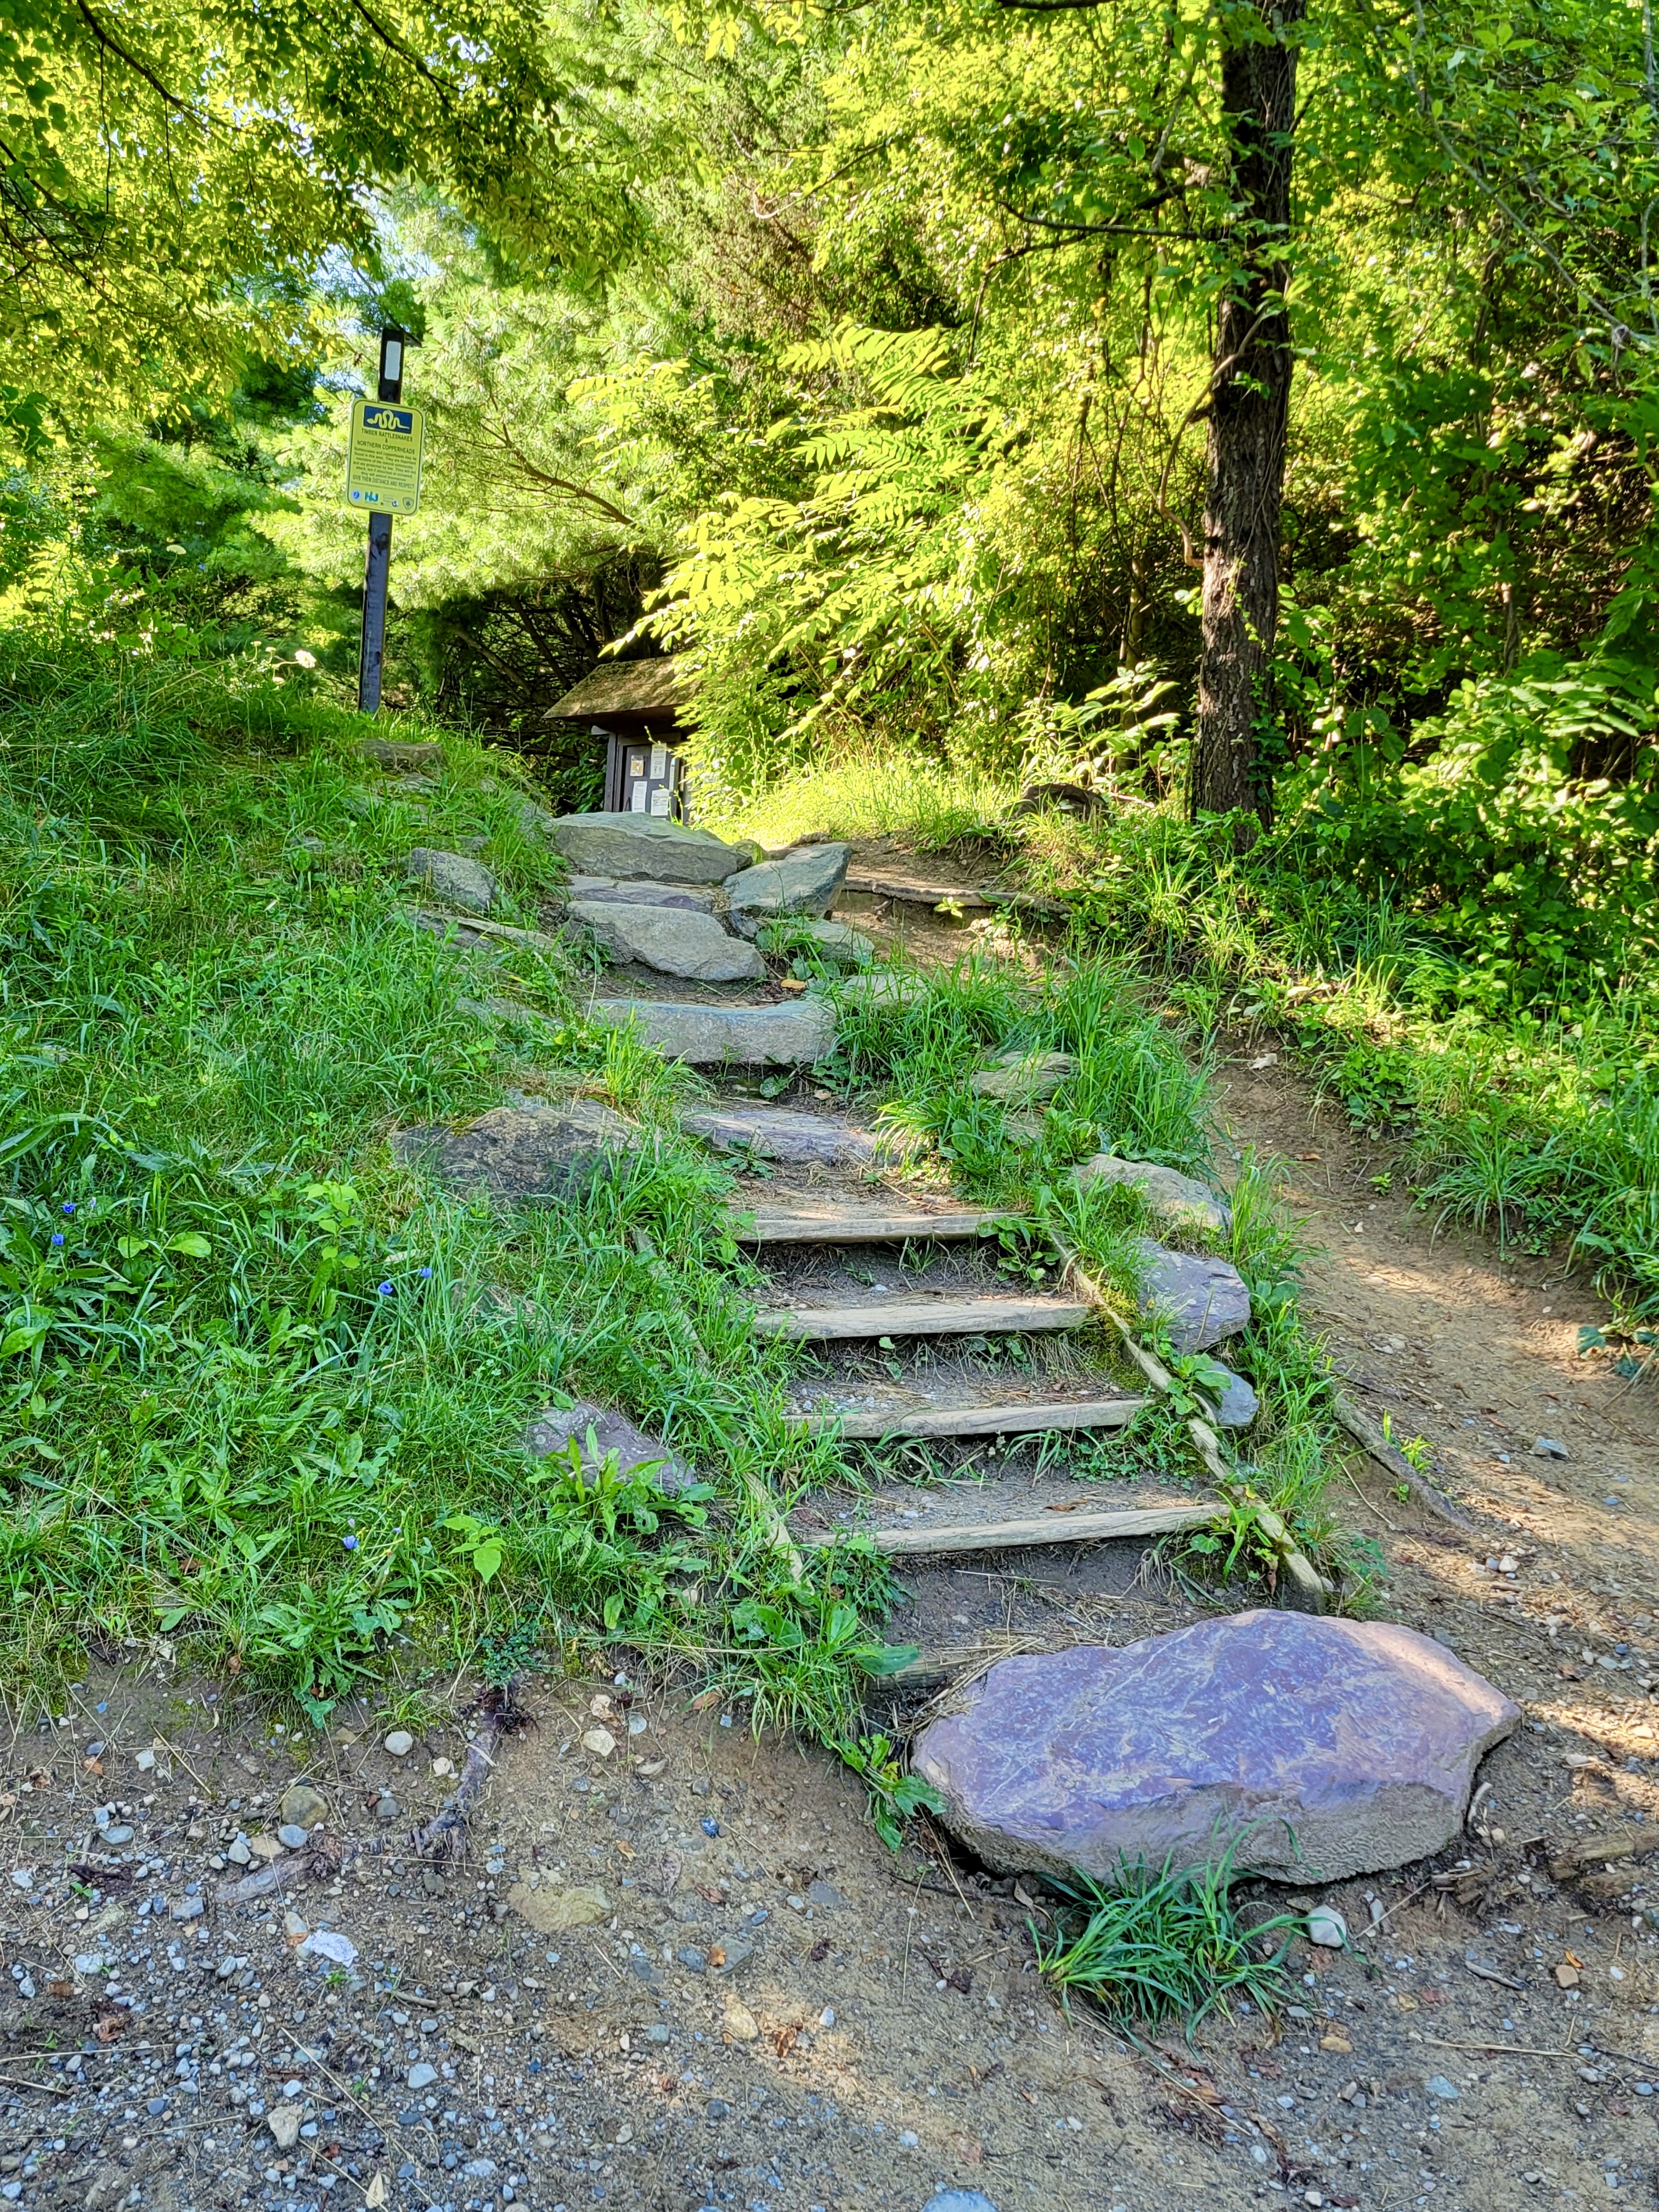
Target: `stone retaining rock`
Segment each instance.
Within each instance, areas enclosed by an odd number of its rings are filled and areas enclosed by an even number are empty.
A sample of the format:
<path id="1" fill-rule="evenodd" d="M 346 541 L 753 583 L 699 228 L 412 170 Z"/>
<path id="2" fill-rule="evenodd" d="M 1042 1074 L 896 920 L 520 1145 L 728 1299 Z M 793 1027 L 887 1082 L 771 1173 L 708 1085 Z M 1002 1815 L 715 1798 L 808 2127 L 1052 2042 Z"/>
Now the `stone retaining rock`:
<path id="1" fill-rule="evenodd" d="M 692 1064 L 810 1065 L 831 1051 L 835 1037 L 834 1010 L 823 1000 L 809 998 L 775 1005 L 732 1006 L 631 1000 L 595 1000 L 588 1009 L 590 1018 L 605 1026 L 620 1027 L 635 1020 L 645 1041 L 667 1057 Z"/>
<path id="2" fill-rule="evenodd" d="M 432 741 L 398 741 L 370 738 L 362 741 L 360 749 L 362 757 L 369 763 L 386 770 L 396 772 L 421 772 L 432 770 L 442 775 L 446 766 L 441 744 Z"/>
<path id="3" fill-rule="evenodd" d="M 1161 1164 L 1121 1158 L 1109 1153 L 1098 1153 L 1073 1170 L 1073 1181 L 1080 1190 L 1110 1185 L 1131 1185 L 1144 1192 L 1150 1212 L 1175 1229 L 1197 1229 L 1224 1236 L 1231 1228 L 1231 1214 L 1226 1201 L 1203 1182 Z"/>
<path id="4" fill-rule="evenodd" d="M 755 947 L 729 935 L 712 915 L 659 906 L 608 903 L 599 901 L 572 900 L 569 918 L 587 929 L 619 961 L 636 961 L 665 974 L 707 982 L 760 980 L 767 974 L 764 961 Z"/>
<path id="5" fill-rule="evenodd" d="M 500 901 L 500 887 L 492 874 L 476 860 L 461 854 L 419 847 L 410 853 L 405 864 L 405 879 L 425 884 L 434 896 L 448 905 L 469 912 L 489 914 Z"/>
<path id="6" fill-rule="evenodd" d="M 572 876 L 564 891 L 570 901 L 598 901 L 605 903 L 647 905 L 707 914 L 714 912 L 717 893 L 710 887 L 651 882 L 646 879 L 616 879 L 600 877 Z"/>
<path id="7" fill-rule="evenodd" d="M 756 847 L 728 844 L 708 831 L 631 812 L 596 812 L 563 817 L 554 823 L 548 836 L 575 872 L 612 878 L 641 878 L 656 881 L 697 884 L 719 883 L 748 866 Z"/>
<path id="8" fill-rule="evenodd" d="M 1078 1074 L 1079 1064 L 1075 1056 L 1060 1051 L 1004 1054 L 994 1064 L 972 1074 L 968 1085 L 975 1094 L 991 1099 L 1026 1105 L 1048 1099 L 1061 1083 Z"/>
<path id="9" fill-rule="evenodd" d="M 731 878 L 726 884 L 733 927 L 751 939 L 764 921 L 787 915 L 827 916 L 847 875 L 850 848 L 842 843 L 794 848 L 779 859 L 764 861 Z"/>
<path id="10" fill-rule="evenodd" d="M 1211 1256 L 1176 1252 L 1146 1238 L 1137 1243 L 1143 1267 L 1138 1304 L 1142 1316 L 1166 1321 L 1175 1351 L 1183 1355 L 1203 1350 L 1247 1327 L 1252 1315 L 1249 1294 L 1242 1278 L 1228 1262 Z"/>
<path id="11" fill-rule="evenodd" d="M 539 1458 L 566 1450 L 573 1439 L 577 1440 L 583 1469 L 590 1469 L 595 1463 L 588 1447 L 589 1431 L 600 1457 L 615 1453 L 623 1473 L 645 1467 L 659 1488 L 672 1495 L 692 1478 L 690 1468 L 662 1441 L 646 1433 L 622 1413 L 583 1401 L 568 1409 L 549 1409 L 535 1418 L 526 1434 L 525 1449 L 533 1457 Z"/>
<path id="12" fill-rule="evenodd" d="M 807 939 L 831 959 L 855 968 L 867 968 L 873 961 L 877 949 L 874 939 L 849 925 L 832 921 L 787 917 L 759 927 L 758 942 L 769 952 L 784 953 Z"/>
<path id="13" fill-rule="evenodd" d="M 950 1826 L 997 1870 L 1112 1879 L 1121 1860 L 1188 1867 L 1212 1863 L 1231 1844 L 1238 1869 L 1316 1883 L 1387 1869 L 1441 1850 L 1460 1834 L 1477 1762 L 1519 1723 L 1518 1707 L 1437 1642 L 1395 1625 L 1257 1610 L 1181 1629 L 1118 1649 L 1092 1646 L 1001 1662 L 963 1694 L 967 1710 L 933 1723 L 914 1746 L 913 1766 L 945 1796 Z"/>
<path id="14" fill-rule="evenodd" d="M 1221 1429 L 1243 1429 L 1253 1424 L 1260 1409 L 1257 1394 L 1246 1378 L 1223 1365 L 1222 1371 L 1228 1378 L 1216 1400 L 1215 1424 Z"/>
<path id="15" fill-rule="evenodd" d="M 532 1200 L 558 1197 L 576 1188 L 604 1167 L 617 1164 L 635 1146 L 632 1127 L 610 1107 L 599 1101 L 578 1098 L 540 1106 L 506 1106 L 489 1111 L 465 1130 L 411 1129 L 398 1133 L 392 1140 L 395 1155 L 406 1164 L 431 1166 L 443 1181 L 464 1188 L 481 1188 L 499 1198 Z"/>

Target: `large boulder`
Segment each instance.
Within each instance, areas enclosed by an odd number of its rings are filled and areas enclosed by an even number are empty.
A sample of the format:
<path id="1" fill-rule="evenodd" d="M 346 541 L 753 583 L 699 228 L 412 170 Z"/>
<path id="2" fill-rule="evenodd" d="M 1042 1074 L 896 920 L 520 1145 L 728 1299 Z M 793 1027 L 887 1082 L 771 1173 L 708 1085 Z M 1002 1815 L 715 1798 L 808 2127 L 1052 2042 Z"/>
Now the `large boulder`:
<path id="1" fill-rule="evenodd" d="M 605 1167 L 614 1165 L 634 1147 L 632 1127 L 610 1107 L 595 1100 L 574 1098 L 554 1103 L 505 1106 L 489 1112 L 462 1131 L 417 1127 L 400 1132 L 392 1139 L 395 1155 L 408 1164 L 429 1166 L 446 1182 L 463 1189 L 481 1189 L 497 1198 L 544 1200 L 565 1195 Z"/>
<path id="2" fill-rule="evenodd" d="M 595 812 L 560 817 L 547 832 L 552 843 L 578 873 L 617 878 L 633 877 L 658 881 L 697 884 L 720 883 L 748 866 L 755 848 L 750 845 L 730 845 L 706 830 L 633 812 Z"/>
<path id="3" fill-rule="evenodd" d="M 1224 1199 L 1204 1182 L 1166 1165 L 1100 1153 L 1082 1163 L 1073 1170 L 1073 1180 L 1080 1190 L 1122 1184 L 1141 1192 L 1150 1212 L 1176 1230 L 1197 1230 L 1222 1236 L 1231 1228 L 1231 1210 Z"/>
<path id="4" fill-rule="evenodd" d="M 1184 1868 L 1214 1863 L 1230 1849 L 1238 1870 L 1319 1883 L 1392 1868 L 1440 1850 L 1460 1834 L 1479 1759 L 1518 1725 L 1518 1707 L 1440 1644 L 1400 1626 L 1260 1610 L 1203 1622 L 1119 1649 L 1091 1645 L 1001 1662 L 964 1694 L 964 1709 L 928 1726 L 913 1749 L 914 1767 L 944 1796 L 949 1825 L 993 1869 L 1110 1880 L 1122 1861 Z"/>
<path id="5" fill-rule="evenodd" d="M 824 1000 L 808 998 L 769 1006 L 727 1006 L 631 1000 L 595 1000 L 587 1010 L 590 1020 L 610 1028 L 636 1024 L 644 1041 L 669 1058 L 696 1065 L 807 1065 L 828 1055 L 835 1042 L 834 1010 Z"/>
<path id="6" fill-rule="evenodd" d="M 587 929 L 616 960 L 639 962 L 662 973 L 706 982 L 759 980 L 766 975 L 765 963 L 754 945 L 731 936 L 712 915 L 653 905 L 612 904 L 600 901 L 572 900 L 569 918 Z"/>
<path id="7" fill-rule="evenodd" d="M 847 875 L 850 848 L 843 843 L 796 848 L 776 859 L 763 862 L 729 879 L 726 885 L 733 927 L 752 938 L 763 921 L 787 915 L 821 917 L 828 915 Z"/>
<path id="8" fill-rule="evenodd" d="M 1213 1257 L 1174 1251 L 1147 1238 L 1137 1243 L 1142 1267 L 1138 1302 L 1142 1316 L 1165 1322 L 1176 1353 L 1188 1354 L 1205 1349 L 1247 1327 L 1252 1314 L 1248 1289 L 1236 1270 L 1228 1262 Z"/>
<path id="9" fill-rule="evenodd" d="M 424 884 L 433 896 L 447 905 L 468 912 L 489 914 L 500 900 L 500 888 L 490 872 L 470 856 L 439 849 L 418 848 L 410 852 L 405 864 L 405 879 Z"/>

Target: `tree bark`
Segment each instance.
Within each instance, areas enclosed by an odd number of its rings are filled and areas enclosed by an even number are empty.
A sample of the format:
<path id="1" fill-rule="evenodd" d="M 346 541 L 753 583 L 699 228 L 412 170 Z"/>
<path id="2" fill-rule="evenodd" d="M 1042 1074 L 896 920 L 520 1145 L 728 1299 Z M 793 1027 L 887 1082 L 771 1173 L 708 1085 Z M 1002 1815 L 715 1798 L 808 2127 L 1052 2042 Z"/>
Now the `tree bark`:
<path id="1" fill-rule="evenodd" d="M 1279 532 L 1292 355 L 1285 301 L 1297 54 L 1293 35 L 1306 15 L 1306 0 L 1249 0 L 1237 8 L 1222 64 L 1222 115 L 1231 144 L 1230 179 L 1237 268 L 1218 313 L 1209 413 L 1198 734 L 1190 785 L 1191 812 L 1251 811 L 1266 823 L 1271 817 L 1272 782 L 1260 762 L 1256 724 L 1271 706 L 1271 663 L 1278 616 Z"/>

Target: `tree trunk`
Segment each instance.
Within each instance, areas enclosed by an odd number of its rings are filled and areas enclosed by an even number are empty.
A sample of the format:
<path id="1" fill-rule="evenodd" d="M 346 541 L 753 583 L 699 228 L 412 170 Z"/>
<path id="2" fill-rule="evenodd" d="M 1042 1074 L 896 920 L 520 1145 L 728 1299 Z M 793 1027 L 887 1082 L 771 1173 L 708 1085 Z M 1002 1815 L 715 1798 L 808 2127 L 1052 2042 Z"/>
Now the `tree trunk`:
<path id="1" fill-rule="evenodd" d="M 1269 819 L 1272 783 L 1259 763 L 1255 724 L 1270 706 L 1270 668 L 1278 615 L 1279 532 L 1291 357 L 1285 301 L 1297 50 L 1289 40 L 1305 16 L 1307 0 L 1253 0 L 1238 9 L 1222 64 L 1222 105 L 1231 144 L 1230 189 L 1238 265 L 1218 314 L 1209 416 L 1198 735 L 1189 792 L 1193 814 L 1246 810 Z"/>

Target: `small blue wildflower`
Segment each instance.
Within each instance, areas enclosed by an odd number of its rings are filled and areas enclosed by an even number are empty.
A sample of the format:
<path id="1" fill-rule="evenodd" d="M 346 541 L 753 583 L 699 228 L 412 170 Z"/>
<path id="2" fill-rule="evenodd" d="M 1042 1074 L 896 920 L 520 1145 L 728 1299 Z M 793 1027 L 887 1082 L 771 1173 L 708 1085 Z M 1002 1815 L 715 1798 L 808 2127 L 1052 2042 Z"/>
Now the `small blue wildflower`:
<path id="1" fill-rule="evenodd" d="M 76 1203 L 72 1201 L 64 1201 L 62 1206 L 63 1212 L 67 1215 L 72 1215 L 76 1210 Z"/>
<path id="2" fill-rule="evenodd" d="M 377 1287 L 378 1294 L 383 1297 L 388 1297 L 393 1294 L 394 1285 L 389 1280 L 384 1280 Z"/>
<path id="3" fill-rule="evenodd" d="M 343 1545 L 345 1549 L 351 1552 L 358 1547 L 359 1540 L 355 1534 L 348 1534 L 343 1537 Z"/>
<path id="4" fill-rule="evenodd" d="M 423 1280 L 432 1279 L 434 1270 L 428 1266 L 422 1267 L 419 1271 L 420 1279 Z"/>
<path id="5" fill-rule="evenodd" d="M 63 1232 L 53 1232 L 50 1240 L 52 1245 L 55 1247 L 62 1247 L 66 1240 Z"/>

